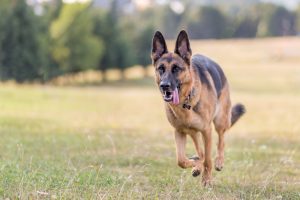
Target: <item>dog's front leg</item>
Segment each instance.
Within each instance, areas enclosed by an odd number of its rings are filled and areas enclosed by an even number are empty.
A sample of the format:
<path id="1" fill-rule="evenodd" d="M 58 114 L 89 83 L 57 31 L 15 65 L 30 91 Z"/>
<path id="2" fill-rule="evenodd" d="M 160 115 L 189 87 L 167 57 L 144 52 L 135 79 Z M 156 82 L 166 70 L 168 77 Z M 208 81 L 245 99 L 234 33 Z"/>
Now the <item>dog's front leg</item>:
<path id="1" fill-rule="evenodd" d="M 197 152 L 198 157 L 194 157 L 193 159 L 195 160 L 196 164 L 197 165 L 193 167 L 192 171 L 192 175 L 195 177 L 199 175 L 203 172 L 203 168 L 204 156 L 203 152 L 200 146 L 200 140 L 199 136 L 200 136 L 199 132 L 192 132 L 190 135 L 193 141 L 195 148 Z"/>
<path id="2" fill-rule="evenodd" d="M 202 131 L 202 133 L 205 149 L 205 153 L 204 168 L 204 172 L 202 177 L 202 181 L 205 187 L 211 185 L 212 173 L 212 167 L 211 152 L 212 144 L 211 146 L 212 140 L 211 127 L 208 127 Z"/>
<path id="3" fill-rule="evenodd" d="M 186 141 L 187 135 L 181 131 L 175 130 L 175 139 L 176 145 L 177 161 L 178 165 L 182 168 L 187 168 L 194 167 L 195 165 L 195 161 L 191 160 L 190 160 L 186 157 L 185 150 Z"/>

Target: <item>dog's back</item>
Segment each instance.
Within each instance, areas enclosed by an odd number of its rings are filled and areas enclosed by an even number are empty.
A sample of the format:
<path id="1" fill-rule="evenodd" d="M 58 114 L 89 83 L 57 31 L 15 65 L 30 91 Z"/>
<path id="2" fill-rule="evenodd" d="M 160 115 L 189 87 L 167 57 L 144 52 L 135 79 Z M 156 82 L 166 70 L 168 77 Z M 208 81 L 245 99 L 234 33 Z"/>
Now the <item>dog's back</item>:
<path id="1" fill-rule="evenodd" d="M 205 56 L 199 54 L 195 54 L 192 58 L 192 67 L 194 67 L 196 71 L 197 70 L 199 77 L 200 75 L 200 80 L 207 80 L 207 78 L 205 75 L 205 71 L 208 71 L 214 83 L 214 85 L 216 92 L 219 98 L 221 91 L 224 87 L 227 81 L 224 73 L 220 66 L 215 62 L 209 58 Z M 211 86 L 208 81 L 207 83 L 211 88 Z"/>

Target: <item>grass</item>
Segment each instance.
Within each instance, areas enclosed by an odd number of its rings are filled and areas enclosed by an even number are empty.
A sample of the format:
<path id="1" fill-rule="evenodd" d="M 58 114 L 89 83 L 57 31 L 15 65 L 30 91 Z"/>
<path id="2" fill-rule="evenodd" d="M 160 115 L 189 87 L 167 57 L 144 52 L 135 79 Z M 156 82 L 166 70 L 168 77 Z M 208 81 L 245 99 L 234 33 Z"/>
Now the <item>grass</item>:
<path id="1" fill-rule="evenodd" d="M 0 194 L 1 198 L 20 199 L 300 199 L 300 123 L 300 73 L 299 38 L 290 38 L 286 39 L 277 39 L 225 41 L 193 41 L 192 46 L 194 52 L 201 52 L 217 60 L 223 67 L 230 81 L 233 102 L 243 102 L 249 112 L 227 133 L 225 167 L 222 172 L 213 172 L 214 180 L 214 188 L 202 188 L 200 179 L 192 177 L 189 169 L 183 170 L 176 166 L 175 149 L 171 127 L 168 123 L 164 113 L 162 100 L 153 82 L 148 80 L 134 80 L 124 83 L 115 81 L 113 85 L 62 87 L 33 85 L 29 86 L 1 85 L 0 90 Z M 188 156 L 195 154 L 190 140 L 187 149 Z"/>

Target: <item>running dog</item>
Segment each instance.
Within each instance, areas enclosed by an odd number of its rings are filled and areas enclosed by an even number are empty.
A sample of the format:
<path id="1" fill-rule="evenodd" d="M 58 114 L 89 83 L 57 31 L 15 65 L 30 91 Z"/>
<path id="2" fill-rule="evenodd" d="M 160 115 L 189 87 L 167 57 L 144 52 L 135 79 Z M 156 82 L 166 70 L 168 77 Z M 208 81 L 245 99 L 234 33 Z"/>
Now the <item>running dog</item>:
<path id="1" fill-rule="evenodd" d="M 157 31 L 153 37 L 151 58 L 155 69 L 156 81 L 165 102 L 165 108 L 168 120 L 175 130 L 175 136 L 177 160 L 178 165 L 182 168 L 192 168 L 192 175 L 195 177 L 202 174 L 202 181 L 205 186 L 211 185 L 212 177 L 212 161 L 211 157 L 212 141 L 212 130 L 211 123 L 213 122 L 215 129 L 218 134 L 217 155 L 215 159 L 215 169 L 218 171 L 222 170 L 224 163 L 224 135 L 227 130 L 236 123 L 239 118 L 245 113 L 245 107 L 241 104 L 237 104 L 232 107 L 230 97 L 229 86 L 224 73 L 218 64 L 209 58 L 202 55 L 196 54 L 192 56 L 192 51 L 187 33 L 183 30 L 178 35 L 174 52 L 169 52 L 164 38 L 161 32 Z M 188 135 L 192 138 L 197 154 L 198 155 L 191 158 L 187 158 L 185 152 L 185 147 L 187 136 Z M 204 153 L 200 145 L 200 135 L 202 135 L 204 146 Z"/>

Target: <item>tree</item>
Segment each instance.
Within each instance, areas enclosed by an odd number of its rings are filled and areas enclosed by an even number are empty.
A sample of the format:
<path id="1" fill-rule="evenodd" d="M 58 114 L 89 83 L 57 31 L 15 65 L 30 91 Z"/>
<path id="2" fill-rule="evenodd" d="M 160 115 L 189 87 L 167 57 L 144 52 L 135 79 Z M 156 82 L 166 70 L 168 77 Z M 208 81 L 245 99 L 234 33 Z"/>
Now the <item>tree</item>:
<path id="1" fill-rule="evenodd" d="M 119 17 L 120 12 L 118 6 L 118 0 L 113 0 L 109 12 L 101 12 L 101 10 L 95 10 L 94 21 L 95 26 L 94 27 L 94 34 L 100 39 L 104 42 L 104 54 L 102 58 L 98 60 L 98 70 L 102 71 L 103 76 L 103 80 L 106 81 L 106 73 L 107 69 L 116 68 L 121 70 L 122 79 L 124 79 L 124 70 L 128 67 L 132 66 L 134 63 L 134 54 L 132 41 L 130 37 L 127 36 L 121 28 L 119 22 Z"/>
<path id="2" fill-rule="evenodd" d="M 236 38 L 252 38 L 256 36 L 258 25 L 258 20 L 254 18 L 248 17 L 250 16 L 246 16 L 239 20 L 239 21 L 236 28 L 235 29 L 234 34 L 233 32 L 233 37 Z"/>
<path id="3" fill-rule="evenodd" d="M 136 59 L 137 64 L 141 65 L 144 67 L 145 71 L 144 75 L 145 77 L 148 76 L 146 67 L 150 64 L 151 64 L 150 54 L 150 50 L 152 41 L 152 39 L 154 32 L 154 27 L 151 25 L 149 25 L 144 28 L 138 33 L 134 42 L 135 46 L 134 48 L 136 52 Z"/>
<path id="4" fill-rule="evenodd" d="M 269 30 L 272 35 L 275 36 L 294 35 L 295 33 L 295 18 L 294 14 L 287 10 L 286 8 L 280 6 L 276 8 L 269 22 L 268 27 Z"/>
<path id="5" fill-rule="evenodd" d="M 64 4 L 60 13 L 58 17 L 51 25 L 51 36 L 54 43 L 52 51 L 52 56 L 54 60 L 58 65 L 62 73 L 75 73 L 83 70 L 92 69 L 96 69 L 98 60 L 102 57 L 103 50 L 103 46 L 102 41 L 93 34 L 93 23 L 92 18 L 89 12 L 90 4 L 74 3 L 72 4 Z"/>
<path id="6" fill-rule="evenodd" d="M 150 18 L 153 13 L 150 9 L 146 9 L 138 12 L 135 12 L 129 15 L 124 16 L 119 22 L 120 26 L 119 28 L 122 30 L 122 36 L 127 39 L 127 43 L 130 43 L 131 52 L 129 56 L 131 60 L 129 64 L 134 65 L 132 64 L 141 65 L 144 69 L 144 76 L 147 77 L 148 73 L 147 66 L 151 63 L 150 52 L 153 34 L 155 33 L 153 22 L 154 24 L 154 20 Z M 143 21 L 143 23 L 140 22 Z"/>
<path id="7" fill-rule="evenodd" d="M 41 70 L 43 75 L 42 80 L 44 82 L 49 80 L 61 74 L 62 72 L 57 62 L 53 59 L 52 55 L 52 51 L 55 47 L 55 41 L 51 36 L 50 31 L 52 22 L 58 18 L 63 6 L 63 4 L 62 0 L 52 0 L 51 2 L 47 2 L 43 3 L 43 13 L 40 17 L 42 21 L 42 26 L 40 30 L 43 34 L 44 36 L 41 41 L 42 45 L 47 56 L 47 62 L 44 66 L 43 65 Z"/>
<path id="8" fill-rule="evenodd" d="M 18 82 L 23 82 L 27 80 L 32 80 L 39 79 L 41 75 L 40 67 L 44 65 L 44 53 L 41 47 L 40 39 L 42 36 L 39 31 L 39 19 L 33 12 L 31 8 L 26 4 L 24 0 L 17 0 L 13 2 L 11 11 L 8 15 L 3 26 L 3 36 L 1 44 L 1 49 L 2 55 L 0 72 L 2 80 L 14 79 Z"/>
<path id="9" fill-rule="evenodd" d="M 0 69 L 1 71 L 1 66 L 3 54 L 5 52 L 2 52 L 1 46 L 5 32 L 5 28 L 4 27 L 5 23 L 7 20 L 8 15 L 11 8 L 10 4 L 8 0 L 2 0 L 4 1 L 0 1 Z M 0 73 L 0 78 L 2 77 Z"/>
<path id="10" fill-rule="evenodd" d="M 273 4 L 260 4 L 257 9 L 260 11 L 259 14 L 259 23 L 257 36 L 263 36 L 261 37 L 270 36 L 275 36 L 294 35 L 296 32 L 295 27 L 296 22 L 295 21 L 296 16 L 285 8 L 281 6 L 277 6 Z M 260 12 L 263 10 L 265 12 Z"/>
<path id="11" fill-rule="evenodd" d="M 216 8 L 209 6 L 202 6 L 200 10 L 193 15 L 189 16 L 189 18 L 187 24 L 187 29 L 190 34 L 190 38 L 195 39 L 204 39 L 213 38 L 217 39 L 225 37 L 226 33 L 226 23 L 227 25 L 226 17 Z"/>
<path id="12" fill-rule="evenodd" d="M 300 4 L 299 2 L 298 8 L 296 12 L 296 18 L 297 16 L 296 21 L 297 22 L 296 27 L 297 29 L 296 30 L 298 35 L 300 35 Z"/>

